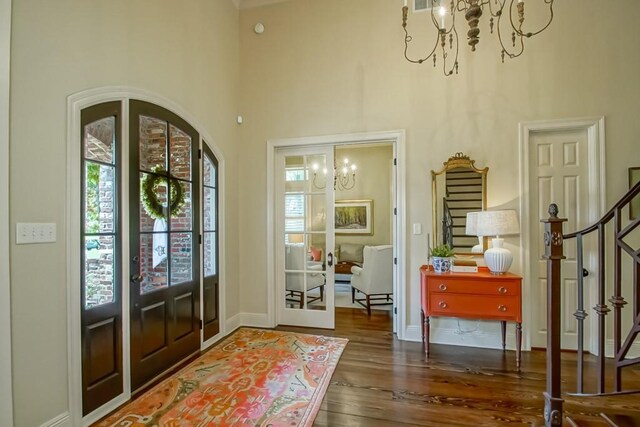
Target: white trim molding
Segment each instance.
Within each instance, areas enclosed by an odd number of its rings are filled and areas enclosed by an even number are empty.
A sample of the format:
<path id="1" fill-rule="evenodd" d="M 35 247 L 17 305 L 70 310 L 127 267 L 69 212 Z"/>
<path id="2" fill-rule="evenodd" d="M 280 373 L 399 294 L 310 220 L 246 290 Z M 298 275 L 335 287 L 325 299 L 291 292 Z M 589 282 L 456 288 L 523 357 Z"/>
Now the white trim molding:
<path id="1" fill-rule="evenodd" d="M 72 426 L 69 412 L 65 412 L 43 423 L 40 427 L 70 427 Z"/>
<path id="2" fill-rule="evenodd" d="M 0 0 L 0 397 L 0 425 L 7 426 L 13 425 L 12 357 L 11 334 L 11 305 L 10 274 L 10 237 L 9 208 L 10 202 L 9 185 L 10 91 L 10 52 L 11 30 L 11 0 Z"/>
<path id="3" fill-rule="evenodd" d="M 66 230 L 68 230 L 66 241 L 67 302 L 68 307 L 67 322 L 68 351 L 69 401 L 69 415 L 70 425 L 77 426 L 88 425 L 112 411 L 131 397 L 130 374 L 130 350 L 129 287 L 128 208 L 128 180 L 129 122 L 129 100 L 134 99 L 152 103 L 171 111 L 181 117 L 197 130 L 202 141 L 206 142 L 218 160 L 220 208 L 218 214 L 219 221 L 220 291 L 221 316 L 220 331 L 226 331 L 225 302 L 226 288 L 225 245 L 225 190 L 225 159 L 215 140 L 201 123 L 183 107 L 166 98 L 148 91 L 130 87 L 115 86 L 92 89 L 71 95 L 67 99 L 67 129 Z M 78 207 L 80 203 L 81 174 L 80 167 L 81 146 L 80 117 L 83 108 L 110 101 L 122 101 L 122 147 L 123 159 L 121 204 L 123 213 L 122 233 L 125 238 L 122 252 L 122 292 L 123 362 L 124 392 L 113 400 L 83 418 L 82 413 L 82 382 L 81 373 L 82 361 L 81 348 L 80 289 L 80 260 L 77 253 L 80 243 L 81 216 Z"/>
<path id="4" fill-rule="evenodd" d="M 267 264 L 267 301 L 268 309 L 265 327 L 273 327 L 277 325 L 276 314 L 276 302 L 275 257 L 273 248 L 275 244 L 275 153 L 278 148 L 314 146 L 333 146 L 346 144 L 353 145 L 359 144 L 388 143 L 393 144 L 396 161 L 396 174 L 397 178 L 394 204 L 397 209 L 396 224 L 394 235 L 394 255 L 397 259 L 397 265 L 394 265 L 395 283 L 394 295 L 397 301 L 398 312 L 394 320 L 394 328 L 397 332 L 398 339 L 404 340 L 409 314 L 407 310 L 407 276 L 406 247 L 407 243 L 406 230 L 406 172 L 405 145 L 406 133 L 404 130 L 357 133 L 267 140 L 267 173 L 266 188 L 267 214 L 266 220 L 267 236 L 266 242 Z M 248 317 L 242 321 L 252 319 Z"/>
<path id="5" fill-rule="evenodd" d="M 524 122 L 519 123 L 519 134 L 520 198 L 521 225 L 520 242 L 520 258 L 523 275 L 523 301 L 531 301 L 532 296 L 530 275 L 531 263 L 531 254 L 530 247 L 533 236 L 530 236 L 530 226 L 532 219 L 530 215 L 530 183 L 529 156 L 530 134 L 568 130 L 586 130 L 588 143 L 589 193 L 595 202 L 589 208 L 588 218 L 592 222 L 596 222 L 605 211 L 606 206 L 605 145 L 605 116 L 595 117 Z M 532 317 L 532 311 L 530 305 L 523 305 L 523 318 L 525 325 L 531 325 Z M 528 351 L 531 347 L 531 328 L 525 328 L 523 349 Z M 591 342 L 587 346 L 592 353 L 595 349 L 595 342 L 592 335 Z M 596 321 L 596 316 L 590 316 L 592 321 Z M 596 330 L 594 323 L 591 330 Z"/>

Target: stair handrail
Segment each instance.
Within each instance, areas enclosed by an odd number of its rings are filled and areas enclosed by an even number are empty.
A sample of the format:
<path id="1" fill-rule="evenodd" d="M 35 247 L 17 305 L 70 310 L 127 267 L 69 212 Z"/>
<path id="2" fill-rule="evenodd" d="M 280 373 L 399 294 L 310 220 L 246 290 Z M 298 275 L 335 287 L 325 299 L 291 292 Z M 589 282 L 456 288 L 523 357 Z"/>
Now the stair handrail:
<path id="1" fill-rule="evenodd" d="M 567 234 L 563 234 L 562 228 L 567 219 L 558 217 L 558 206 L 553 202 L 549 208 L 549 218 L 541 221 L 544 225 L 544 235 L 545 253 L 543 257 L 547 260 L 547 366 L 544 417 L 546 426 L 561 426 L 563 418 L 563 404 L 561 384 L 561 364 L 560 360 L 561 348 L 561 261 L 566 258 L 563 254 L 563 244 L 566 239 L 577 238 L 578 300 L 578 307 L 574 315 L 578 322 L 578 393 L 583 393 L 584 321 L 588 314 L 584 309 L 584 275 L 582 239 L 586 235 L 597 230 L 599 263 L 598 274 L 598 302 L 594 309 L 598 316 L 598 359 L 597 368 L 599 373 L 598 394 L 605 394 L 605 316 L 611 311 L 605 302 L 605 226 L 610 220 L 615 220 L 614 281 L 614 294 L 609 301 L 614 309 L 614 335 L 615 369 L 614 386 L 615 392 L 622 392 L 622 368 L 640 363 L 640 358 L 623 360 L 638 334 L 632 330 L 623 345 L 621 337 L 622 308 L 627 304 L 622 295 L 621 254 L 623 249 L 634 259 L 634 316 L 636 322 L 640 322 L 640 249 L 633 250 L 622 239 L 640 225 L 640 214 L 622 229 L 622 209 L 629 205 L 634 198 L 640 195 L 640 182 L 638 182 L 596 223 L 582 230 Z"/>

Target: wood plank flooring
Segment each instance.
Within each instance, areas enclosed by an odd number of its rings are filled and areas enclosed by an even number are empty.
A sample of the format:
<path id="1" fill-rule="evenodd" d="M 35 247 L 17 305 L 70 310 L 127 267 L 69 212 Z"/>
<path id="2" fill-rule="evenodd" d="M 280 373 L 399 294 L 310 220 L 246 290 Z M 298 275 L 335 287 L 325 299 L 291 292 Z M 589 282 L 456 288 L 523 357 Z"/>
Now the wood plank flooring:
<path id="1" fill-rule="evenodd" d="M 544 425 L 542 413 L 544 405 L 542 393 L 545 387 L 545 355 L 543 351 L 523 352 L 521 372 L 515 370 L 515 352 L 432 344 L 430 359 L 425 358 L 421 343 L 397 341 L 391 331 L 391 320 L 386 312 L 376 311 L 369 319 L 363 309 L 336 308 L 336 330 L 326 330 L 290 327 L 281 327 L 277 329 L 344 337 L 350 341 L 337 367 L 315 422 L 316 426 L 450 426 Z M 565 413 L 585 422 L 596 422 L 600 412 L 638 417 L 640 413 L 640 394 L 614 397 L 580 398 L 566 396 Z M 565 391 L 575 386 L 575 353 L 563 353 Z M 631 377 L 625 384 L 640 388 L 640 370 L 630 371 L 626 378 Z"/>

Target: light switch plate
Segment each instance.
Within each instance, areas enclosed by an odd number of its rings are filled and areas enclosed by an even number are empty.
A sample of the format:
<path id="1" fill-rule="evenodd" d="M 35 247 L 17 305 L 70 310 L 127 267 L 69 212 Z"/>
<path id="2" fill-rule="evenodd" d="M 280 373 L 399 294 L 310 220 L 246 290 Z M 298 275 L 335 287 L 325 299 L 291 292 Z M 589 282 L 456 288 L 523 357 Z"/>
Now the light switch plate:
<path id="1" fill-rule="evenodd" d="M 418 235 L 422 234 L 422 228 L 421 223 L 414 223 L 413 226 L 413 233 L 414 235 Z"/>
<path id="2" fill-rule="evenodd" d="M 50 243 L 56 242 L 57 235 L 56 224 L 54 223 L 16 223 L 16 244 L 27 244 Z"/>

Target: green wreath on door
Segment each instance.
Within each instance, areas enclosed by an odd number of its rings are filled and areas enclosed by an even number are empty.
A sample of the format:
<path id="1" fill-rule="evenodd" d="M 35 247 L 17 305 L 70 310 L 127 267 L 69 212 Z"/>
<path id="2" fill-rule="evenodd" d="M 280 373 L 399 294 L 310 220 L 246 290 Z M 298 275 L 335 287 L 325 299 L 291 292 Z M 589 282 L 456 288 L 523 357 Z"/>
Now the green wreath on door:
<path id="1" fill-rule="evenodd" d="M 173 216 L 180 214 L 185 202 L 185 194 L 182 183 L 176 178 L 172 176 L 161 166 L 155 166 L 152 170 L 153 174 L 143 174 L 141 181 L 141 202 L 147 214 L 154 219 L 167 220 L 167 216 L 164 212 L 165 207 L 158 199 L 158 189 L 161 185 L 166 188 L 170 180 L 169 188 L 171 204 L 169 210 Z"/>

